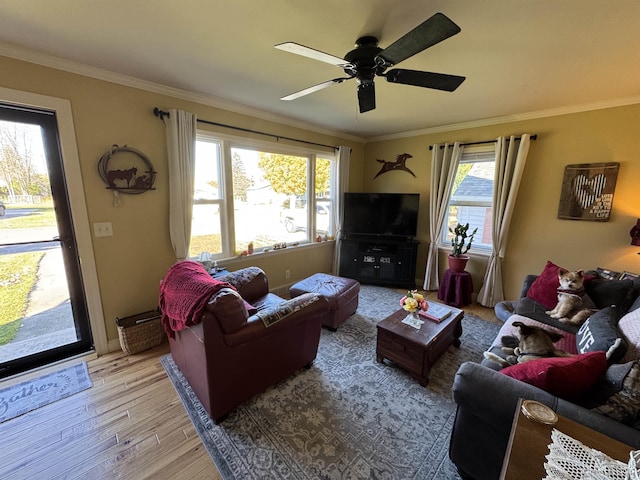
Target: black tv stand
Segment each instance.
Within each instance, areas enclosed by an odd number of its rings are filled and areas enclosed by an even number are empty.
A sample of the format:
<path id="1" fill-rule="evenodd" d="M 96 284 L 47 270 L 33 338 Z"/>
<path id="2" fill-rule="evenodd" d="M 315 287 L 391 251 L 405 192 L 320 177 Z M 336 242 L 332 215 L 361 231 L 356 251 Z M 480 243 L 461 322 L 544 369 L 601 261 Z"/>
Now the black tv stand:
<path id="1" fill-rule="evenodd" d="M 402 287 L 410 289 L 415 289 L 415 274 L 418 242 L 412 237 L 390 236 L 350 235 L 340 240 L 340 259 L 339 272 L 340 276 L 356 279 L 362 283 Z"/>

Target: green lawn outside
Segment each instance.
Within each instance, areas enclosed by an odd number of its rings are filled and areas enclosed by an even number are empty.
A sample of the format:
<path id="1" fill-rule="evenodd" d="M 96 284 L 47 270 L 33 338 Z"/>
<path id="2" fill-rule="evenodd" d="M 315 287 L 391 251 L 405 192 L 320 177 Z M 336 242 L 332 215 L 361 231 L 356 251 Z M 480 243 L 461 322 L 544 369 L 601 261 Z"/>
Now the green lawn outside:
<path id="1" fill-rule="evenodd" d="M 35 211 L 31 214 L 14 218 L 0 217 L 0 228 L 5 229 L 11 229 L 34 228 L 56 226 L 56 222 L 55 213 L 52 202 L 47 202 L 36 205 L 29 204 L 5 205 L 8 211 L 12 209 L 23 208 L 27 208 Z"/>
<path id="2" fill-rule="evenodd" d="M 196 236 L 191 238 L 189 253 L 190 258 L 197 257 L 202 252 L 209 252 L 213 254 L 218 253 L 222 251 L 221 240 L 221 234 L 212 234 L 210 235 Z"/>
<path id="3" fill-rule="evenodd" d="M 31 252 L 27 253 L 11 254 L 0 256 L 0 287 L 2 291 L 0 298 L 0 346 L 8 343 L 14 339 L 21 324 L 25 313 L 29 294 L 35 283 L 39 263 L 44 255 L 44 252 Z"/>

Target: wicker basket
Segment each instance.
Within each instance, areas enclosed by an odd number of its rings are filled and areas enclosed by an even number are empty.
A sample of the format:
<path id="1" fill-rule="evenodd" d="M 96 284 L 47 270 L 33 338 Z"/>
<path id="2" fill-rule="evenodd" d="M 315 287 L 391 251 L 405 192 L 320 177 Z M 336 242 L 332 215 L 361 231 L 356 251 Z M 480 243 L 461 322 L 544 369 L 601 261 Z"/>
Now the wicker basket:
<path id="1" fill-rule="evenodd" d="M 127 317 L 120 318 L 116 318 L 116 323 L 118 330 L 119 339 L 122 350 L 127 354 L 131 355 L 145 350 L 161 344 L 165 336 L 161 320 L 161 314 L 159 310 L 152 310 Z"/>

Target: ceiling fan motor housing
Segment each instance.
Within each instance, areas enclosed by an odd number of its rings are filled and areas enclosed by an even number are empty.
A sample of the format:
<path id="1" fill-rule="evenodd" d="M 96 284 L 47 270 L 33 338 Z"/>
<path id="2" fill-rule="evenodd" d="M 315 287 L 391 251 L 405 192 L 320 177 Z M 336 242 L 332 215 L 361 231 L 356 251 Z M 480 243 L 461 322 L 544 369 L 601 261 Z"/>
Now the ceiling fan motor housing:
<path id="1" fill-rule="evenodd" d="M 381 75 L 387 67 L 384 63 L 380 63 L 375 59 L 383 49 L 378 46 L 378 38 L 371 36 L 360 37 L 356 42 L 356 48 L 348 52 L 344 58 L 349 64 L 343 68 L 346 74 L 357 79 L 360 84 L 367 84 L 371 83 L 376 75 Z"/>

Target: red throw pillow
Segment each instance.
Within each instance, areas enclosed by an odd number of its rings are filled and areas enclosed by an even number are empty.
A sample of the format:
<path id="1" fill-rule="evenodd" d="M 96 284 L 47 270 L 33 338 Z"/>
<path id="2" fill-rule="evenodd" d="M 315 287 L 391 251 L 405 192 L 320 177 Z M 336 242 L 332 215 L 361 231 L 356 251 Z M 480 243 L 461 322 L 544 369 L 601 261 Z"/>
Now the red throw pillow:
<path id="1" fill-rule="evenodd" d="M 563 399 L 570 400 L 575 399 L 589 390 L 605 372 L 607 368 L 607 362 L 605 352 L 601 351 L 595 351 L 569 357 L 561 357 L 543 358 L 515 365 L 502 369 L 501 373 L 516 379 L 535 386 Z"/>
<path id="2" fill-rule="evenodd" d="M 532 284 L 528 291 L 526 296 L 539 303 L 549 309 L 553 309 L 557 303 L 557 290 L 559 286 L 558 271 L 561 268 L 550 261 L 547 261 L 545 268 Z"/>

